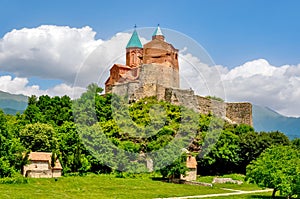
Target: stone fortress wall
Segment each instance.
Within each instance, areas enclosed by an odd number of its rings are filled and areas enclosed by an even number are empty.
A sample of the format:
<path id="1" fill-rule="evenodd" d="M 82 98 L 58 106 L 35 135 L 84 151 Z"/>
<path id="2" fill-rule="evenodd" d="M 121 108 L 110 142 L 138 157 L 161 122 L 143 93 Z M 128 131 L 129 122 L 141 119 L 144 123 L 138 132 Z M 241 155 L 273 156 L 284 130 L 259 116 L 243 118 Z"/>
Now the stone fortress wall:
<path id="1" fill-rule="evenodd" d="M 171 88 L 167 88 L 159 84 L 153 83 L 142 84 L 139 82 L 130 82 L 113 86 L 113 93 L 122 96 L 128 96 L 128 101 L 137 101 L 140 99 L 147 97 L 156 96 L 158 100 L 161 100 L 169 102 L 175 105 L 180 105 L 188 108 L 200 113 L 207 114 L 211 113 L 226 120 L 231 123 L 238 124 L 245 124 L 253 126 L 252 115 L 252 107 L 251 103 L 244 102 L 234 103 L 223 102 L 196 95 L 195 95 L 193 90 L 185 89 Z M 143 80 L 140 81 L 143 82 Z"/>

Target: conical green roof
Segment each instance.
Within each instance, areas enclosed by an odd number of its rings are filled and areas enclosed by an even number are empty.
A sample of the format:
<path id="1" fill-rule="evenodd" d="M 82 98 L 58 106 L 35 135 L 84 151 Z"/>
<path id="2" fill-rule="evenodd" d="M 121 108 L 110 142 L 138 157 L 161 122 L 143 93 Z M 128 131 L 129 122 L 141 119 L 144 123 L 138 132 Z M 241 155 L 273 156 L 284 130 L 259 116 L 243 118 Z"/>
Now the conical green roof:
<path id="1" fill-rule="evenodd" d="M 127 48 L 133 47 L 142 48 L 142 45 L 138 35 L 135 29 L 126 47 Z"/>
<path id="2" fill-rule="evenodd" d="M 152 36 L 155 36 L 160 35 L 164 36 L 159 26 L 158 25 Z"/>

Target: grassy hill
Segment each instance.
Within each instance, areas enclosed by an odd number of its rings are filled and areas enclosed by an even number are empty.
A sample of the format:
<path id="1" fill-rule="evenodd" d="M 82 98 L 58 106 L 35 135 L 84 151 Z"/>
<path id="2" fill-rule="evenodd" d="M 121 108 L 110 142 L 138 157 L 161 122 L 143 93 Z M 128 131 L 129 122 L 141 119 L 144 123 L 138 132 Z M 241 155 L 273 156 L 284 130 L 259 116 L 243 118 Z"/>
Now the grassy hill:
<path id="1" fill-rule="evenodd" d="M 22 113 L 26 108 L 27 107 L 28 97 L 20 94 L 19 95 L 11 94 L 6 92 L 0 91 L 0 108 L 7 114 L 15 114 L 18 112 Z"/>

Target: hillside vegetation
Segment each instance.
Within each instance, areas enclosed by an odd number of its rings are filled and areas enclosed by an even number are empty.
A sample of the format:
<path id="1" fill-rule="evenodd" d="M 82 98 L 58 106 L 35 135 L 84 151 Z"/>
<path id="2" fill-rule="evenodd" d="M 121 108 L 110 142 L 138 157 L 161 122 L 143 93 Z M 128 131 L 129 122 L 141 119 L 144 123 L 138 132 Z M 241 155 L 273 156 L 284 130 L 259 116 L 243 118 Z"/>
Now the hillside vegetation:
<path id="1" fill-rule="evenodd" d="M 207 115 L 199 114 L 180 106 L 176 106 L 166 102 L 160 101 L 153 97 L 147 98 L 128 104 L 125 99 L 109 94 L 101 96 L 102 89 L 92 83 L 79 99 L 71 100 L 69 96 L 57 97 L 42 96 L 40 97 L 32 96 L 28 98 L 28 106 L 24 112 L 15 116 L 7 115 L 0 111 L 0 138 L 1 144 L 0 155 L 0 177 L 16 177 L 21 171 L 22 166 L 28 162 L 24 153 L 36 151 L 52 152 L 61 162 L 64 175 L 75 174 L 83 175 L 88 172 L 103 173 L 120 172 L 120 176 L 124 175 L 119 171 L 134 172 L 147 172 L 146 162 L 147 158 L 153 160 L 153 169 L 159 171 L 165 177 L 173 178 L 185 173 L 186 169 L 185 162 L 185 154 L 181 152 L 184 147 L 197 157 L 199 175 L 221 175 L 231 173 L 239 173 L 246 174 L 246 168 L 252 161 L 257 159 L 263 151 L 275 145 L 291 145 L 300 146 L 297 140 L 292 143 L 282 132 L 255 132 L 251 126 L 230 124 L 211 114 Z"/>

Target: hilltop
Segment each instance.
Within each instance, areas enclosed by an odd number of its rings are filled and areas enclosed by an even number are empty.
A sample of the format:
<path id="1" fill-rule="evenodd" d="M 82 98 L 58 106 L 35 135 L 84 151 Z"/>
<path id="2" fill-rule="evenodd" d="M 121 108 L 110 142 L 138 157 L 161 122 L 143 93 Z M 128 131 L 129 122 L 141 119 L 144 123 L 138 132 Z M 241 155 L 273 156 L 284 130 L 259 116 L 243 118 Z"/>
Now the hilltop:
<path id="1" fill-rule="evenodd" d="M 24 95 L 20 94 L 16 95 L 17 94 L 11 94 L 6 92 L 0 91 L 0 108 L 7 114 L 15 114 L 18 112 L 22 113 L 26 108 L 27 107 L 28 97 Z"/>
<path id="2" fill-rule="evenodd" d="M 291 139 L 300 137 L 300 118 L 284 116 L 273 110 L 267 107 L 263 107 L 255 105 L 253 105 L 253 122 L 255 130 L 259 132 L 260 131 L 280 131 L 284 133 Z"/>

